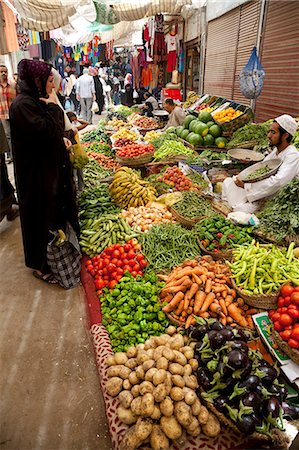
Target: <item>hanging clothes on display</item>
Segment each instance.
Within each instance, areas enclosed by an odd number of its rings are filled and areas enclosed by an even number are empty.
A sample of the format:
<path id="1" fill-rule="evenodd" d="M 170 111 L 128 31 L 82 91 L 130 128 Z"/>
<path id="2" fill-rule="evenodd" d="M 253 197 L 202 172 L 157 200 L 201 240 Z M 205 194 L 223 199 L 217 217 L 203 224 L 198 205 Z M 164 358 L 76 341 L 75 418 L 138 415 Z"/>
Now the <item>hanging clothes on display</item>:
<path id="1" fill-rule="evenodd" d="M 160 72 L 159 66 L 156 64 L 150 64 L 149 67 L 151 69 L 152 73 L 152 79 L 150 83 L 150 91 L 152 92 L 158 85 L 159 72 Z"/>
<path id="2" fill-rule="evenodd" d="M 16 24 L 17 20 L 15 15 L 11 9 L 3 2 L 1 2 L 3 14 L 4 22 L 4 32 L 6 40 L 7 47 L 7 51 L 10 52 L 14 52 L 19 50 L 19 46 L 17 36 L 16 28 Z"/>
<path id="3" fill-rule="evenodd" d="M 144 67 L 142 70 L 141 78 L 141 82 L 145 89 L 149 90 L 150 86 L 150 84 L 152 81 L 153 80 L 152 69 L 148 66 L 149 67 Z"/>
<path id="4" fill-rule="evenodd" d="M 167 72 L 170 73 L 174 70 L 176 69 L 177 61 L 177 53 L 179 46 L 179 41 L 177 31 L 177 27 L 174 26 L 172 30 L 165 36 L 165 40 L 167 47 Z"/>
<path id="5" fill-rule="evenodd" d="M 167 52 L 165 39 L 164 34 L 164 19 L 162 14 L 160 14 L 155 16 L 154 23 L 155 28 L 154 37 L 153 54 L 153 58 L 155 62 L 161 62 L 167 60 L 166 56 Z"/>
<path id="6" fill-rule="evenodd" d="M 140 78 L 140 70 L 138 58 L 139 57 L 139 53 L 137 49 L 131 54 L 130 65 L 132 70 L 133 80 L 133 84 L 135 89 L 137 89 L 139 88 Z"/>
<path id="7" fill-rule="evenodd" d="M 28 51 L 29 41 L 28 31 L 19 23 L 17 23 L 16 25 L 17 41 L 18 39 L 19 49 L 22 51 Z"/>

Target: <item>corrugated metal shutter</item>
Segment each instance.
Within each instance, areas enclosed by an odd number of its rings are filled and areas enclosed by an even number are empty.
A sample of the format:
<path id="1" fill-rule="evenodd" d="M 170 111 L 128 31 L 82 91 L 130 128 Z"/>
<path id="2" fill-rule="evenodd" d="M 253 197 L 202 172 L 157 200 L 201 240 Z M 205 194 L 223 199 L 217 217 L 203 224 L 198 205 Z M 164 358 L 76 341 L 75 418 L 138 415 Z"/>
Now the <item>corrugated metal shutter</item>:
<path id="1" fill-rule="evenodd" d="M 250 99 L 245 98 L 240 91 L 239 82 L 239 75 L 241 70 L 246 64 L 251 54 L 253 47 L 256 46 L 258 28 L 261 6 L 261 0 L 255 0 L 251 2 L 243 5 L 242 4 L 241 8 L 239 32 L 237 50 L 234 80 L 232 99 L 246 105 L 250 105 Z"/>
<path id="2" fill-rule="evenodd" d="M 204 92 L 225 97 L 231 99 L 233 91 L 233 84 L 235 69 L 235 61 L 240 15 L 240 9 L 239 7 L 208 23 L 208 31 L 206 55 L 204 83 Z"/>
<path id="3" fill-rule="evenodd" d="M 262 94 L 257 100 L 256 111 L 256 121 L 264 121 L 284 113 L 290 114 L 294 116 L 299 116 L 299 12 L 298 1 L 284 0 L 271 0 L 268 6 L 268 10 L 264 35 L 261 60 L 266 72 Z"/>

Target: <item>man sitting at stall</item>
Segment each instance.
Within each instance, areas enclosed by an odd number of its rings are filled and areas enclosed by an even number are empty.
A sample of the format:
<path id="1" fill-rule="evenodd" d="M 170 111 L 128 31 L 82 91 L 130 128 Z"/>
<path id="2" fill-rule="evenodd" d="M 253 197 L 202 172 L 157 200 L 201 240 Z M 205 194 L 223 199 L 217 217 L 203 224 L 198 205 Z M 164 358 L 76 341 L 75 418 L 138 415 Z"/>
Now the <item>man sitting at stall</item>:
<path id="1" fill-rule="evenodd" d="M 153 108 L 153 110 L 157 110 L 159 108 L 158 103 L 154 96 L 150 93 L 149 92 L 145 92 L 144 95 L 145 102 L 150 102 L 152 104 Z"/>
<path id="2" fill-rule="evenodd" d="M 165 130 L 170 127 L 177 127 L 182 125 L 186 117 L 186 115 L 182 108 L 181 108 L 174 103 L 173 99 L 169 98 L 168 98 L 164 100 L 163 107 L 169 114 L 169 119 L 167 124 L 165 128 Z"/>
<path id="3" fill-rule="evenodd" d="M 294 118 L 289 115 L 285 114 L 276 118 L 269 128 L 268 137 L 270 145 L 273 150 L 263 161 L 279 158 L 282 162 L 276 174 L 258 182 L 250 183 L 245 183 L 237 177 L 224 179 L 222 190 L 222 199 L 228 202 L 234 211 L 241 211 L 251 213 L 255 212 L 259 207 L 259 200 L 266 199 L 273 196 L 282 188 L 299 175 L 299 152 L 296 147 L 290 144 L 297 128 L 297 124 Z"/>

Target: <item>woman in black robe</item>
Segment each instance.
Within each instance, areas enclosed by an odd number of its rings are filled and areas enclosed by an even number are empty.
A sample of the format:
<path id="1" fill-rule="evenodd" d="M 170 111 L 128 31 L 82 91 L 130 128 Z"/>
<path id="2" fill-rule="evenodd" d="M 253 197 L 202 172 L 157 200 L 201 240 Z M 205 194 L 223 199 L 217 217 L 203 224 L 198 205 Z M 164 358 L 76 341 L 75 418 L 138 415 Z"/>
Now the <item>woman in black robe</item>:
<path id="1" fill-rule="evenodd" d="M 51 66 L 44 62 L 24 59 L 19 64 L 18 68 L 20 93 L 12 104 L 10 112 L 12 147 L 14 158 L 15 174 L 19 203 L 22 232 L 26 266 L 34 269 L 33 275 L 42 280 L 52 284 L 56 281 L 47 264 L 47 245 L 51 237 L 50 230 L 65 229 L 67 221 L 71 224 L 78 234 L 79 228 L 71 165 L 63 136 L 64 130 L 64 112 L 55 102 L 52 91 L 53 87 L 53 76 L 51 72 Z"/>
<path id="2" fill-rule="evenodd" d="M 98 105 L 99 111 L 95 114 L 102 114 L 105 102 L 104 98 L 103 87 L 102 83 L 98 74 L 94 75 L 96 76 L 93 76 L 95 88 L 96 102 Z"/>

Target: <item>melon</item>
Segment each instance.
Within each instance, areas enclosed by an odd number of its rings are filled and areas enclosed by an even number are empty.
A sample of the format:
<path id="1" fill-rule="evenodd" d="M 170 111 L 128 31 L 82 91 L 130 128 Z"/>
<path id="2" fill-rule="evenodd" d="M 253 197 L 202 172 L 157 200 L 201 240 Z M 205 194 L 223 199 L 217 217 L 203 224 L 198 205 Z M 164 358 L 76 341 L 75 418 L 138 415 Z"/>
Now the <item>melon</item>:
<path id="1" fill-rule="evenodd" d="M 204 139 L 204 145 L 206 146 L 210 146 L 214 144 L 214 137 L 210 134 L 206 134 L 208 135 L 204 136 L 203 141 Z"/>
<path id="2" fill-rule="evenodd" d="M 190 139 L 192 139 L 192 137 L 196 135 L 195 133 L 191 132 L 190 132 L 187 137 L 186 139 L 188 143 L 189 141 L 190 143 Z"/>
<path id="3" fill-rule="evenodd" d="M 205 123 L 198 121 L 197 122 L 195 130 L 196 133 L 202 136 L 204 136 L 209 133 L 209 129 Z"/>
<path id="4" fill-rule="evenodd" d="M 215 140 L 215 146 L 216 144 L 218 148 L 225 148 L 227 144 L 227 142 L 228 142 L 226 138 L 222 137 L 217 137 Z"/>
<path id="5" fill-rule="evenodd" d="M 185 119 L 183 125 L 185 129 L 188 129 L 190 122 L 192 122 L 194 120 L 194 116 L 192 115 L 188 115 Z"/>
<path id="6" fill-rule="evenodd" d="M 213 120 L 213 119 L 210 113 L 208 112 L 201 112 L 198 118 L 201 121 L 207 124 L 208 122 Z"/>
<path id="7" fill-rule="evenodd" d="M 209 129 L 209 134 L 210 134 L 215 138 L 217 138 L 221 136 L 221 128 L 217 125 L 216 124 L 212 125 Z"/>
<path id="8" fill-rule="evenodd" d="M 188 141 L 191 144 L 195 146 L 202 146 L 203 144 L 203 139 L 200 135 L 195 133 L 191 133 L 191 135 Z"/>
<path id="9" fill-rule="evenodd" d="M 186 139 L 189 133 L 189 130 L 188 129 L 184 129 L 181 133 L 181 136 L 179 136 L 183 139 Z"/>
<path id="10" fill-rule="evenodd" d="M 207 125 L 209 128 L 214 125 L 215 125 L 215 122 L 213 121 L 209 121 L 207 124 Z"/>
<path id="11" fill-rule="evenodd" d="M 196 119 L 192 121 L 191 121 L 189 125 L 189 131 L 194 132 L 195 132 L 195 128 L 198 122 Z"/>
<path id="12" fill-rule="evenodd" d="M 176 128 L 176 134 L 179 136 L 181 136 L 181 134 L 184 129 L 184 127 L 182 126 L 180 126 Z"/>
<path id="13" fill-rule="evenodd" d="M 176 128 L 174 126 L 170 126 L 172 127 L 169 127 L 166 131 L 167 134 L 174 133 L 176 133 Z"/>

